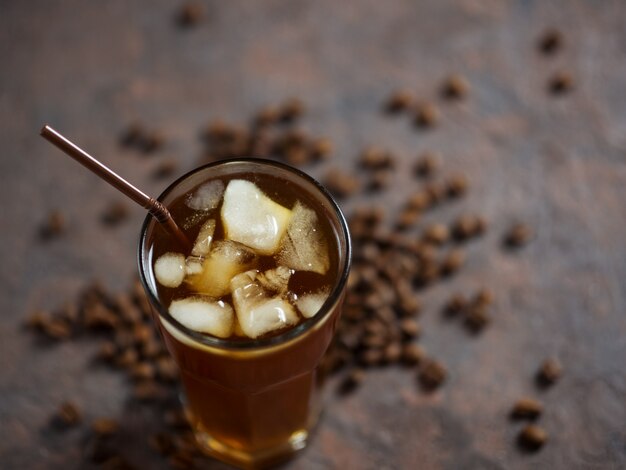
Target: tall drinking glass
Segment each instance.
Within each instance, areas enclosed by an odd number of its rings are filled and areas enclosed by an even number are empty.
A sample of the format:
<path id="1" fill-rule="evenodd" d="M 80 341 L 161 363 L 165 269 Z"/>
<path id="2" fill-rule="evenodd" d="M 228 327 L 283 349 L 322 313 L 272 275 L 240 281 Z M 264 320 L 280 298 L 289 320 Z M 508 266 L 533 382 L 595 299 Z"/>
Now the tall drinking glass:
<path id="1" fill-rule="evenodd" d="M 158 298 L 154 272 L 154 240 L 163 236 L 162 229 L 149 215 L 142 226 L 138 257 L 140 277 L 153 309 L 154 318 L 169 351 L 180 368 L 184 391 L 184 400 L 197 441 L 206 453 L 220 460 L 245 468 L 262 468 L 284 460 L 306 445 L 320 412 L 320 362 L 332 339 L 340 314 L 351 258 L 351 246 L 347 224 L 337 204 L 321 185 L 301 171 L 273 161 L 257 159 L 237 159 L 206 165 L 183 176 L 167 188 L 158 199 L 167 206 L 203 182 L 222 177 L 234 177 L 259 181 L 268 179 L 294 194 L 295 199 L 304 199 L 330 229 L 329 249 L 335 260 L 329 296 L 317 314 L 278 336 L 266 338 L 241 340 L 221 339 L 191 330 L 174 319 Z"/>

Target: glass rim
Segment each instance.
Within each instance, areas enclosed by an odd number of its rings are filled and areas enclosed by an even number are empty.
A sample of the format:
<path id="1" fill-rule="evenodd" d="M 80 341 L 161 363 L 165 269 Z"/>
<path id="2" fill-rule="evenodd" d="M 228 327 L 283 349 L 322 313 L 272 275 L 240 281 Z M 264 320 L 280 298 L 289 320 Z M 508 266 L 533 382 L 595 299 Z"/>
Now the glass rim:
<path id="1" fill-rule="evenodd" d="M 247 157 L 215 161 L 196 168 L 175 179 L 156 199 L 161 202 L 180 184 L 197 173 L 214 167 L 241 164 L 259 164 L 264 166 L 275 167 L 293 174 L 311 184 L 328 202 L 337 220 L 345 238 L 345 258 L 340 269 L 339 277 L 328 297 L 320 309 L 321 315 L 317 314 L 284 333 L 268 338 L 237 341 L 210 336 L 193 330 L 183 325 L 170 315 L 169 311 L 165 308 L 153 291 L 149 283 L 145 271 L 144 262 L 146 234 L 151 223 L 157 223 L 150 213 L 146 216 L 141 228 L 137 258 L 140 280 L 152 306 L 157 310 L 158 314 L 178 331 L 191 340 L 201 345 L 219 349 L 236 350 L 258 350 L 281 345 L 295 339 L 311 329 L 328 317 L 340 299 L 347 281 L 352 261 L 352 250 L 350 234 L 347 222 L 339 206 L 329 191 L 315 179 L 303 171 L 281 162 L 262 158 Z"/>

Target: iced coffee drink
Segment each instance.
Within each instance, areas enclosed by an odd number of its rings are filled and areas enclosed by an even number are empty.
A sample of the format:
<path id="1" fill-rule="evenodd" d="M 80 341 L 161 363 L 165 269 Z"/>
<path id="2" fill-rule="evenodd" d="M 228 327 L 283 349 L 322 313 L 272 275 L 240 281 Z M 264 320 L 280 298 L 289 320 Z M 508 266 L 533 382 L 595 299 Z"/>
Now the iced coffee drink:
<path id="1" fill-rule="evenodd" d="M 280 461 L 305 445 L 319 412 L 318 394 L 319 380 L 317 366 L 331 340 L 338 318 L 350 261 L 350 244 L 345 220 L 330 196 L 311 178 L 296 170 L 273 162 L 257 160 L 235 160 L 207 166 L 193 172 L 173 184 L 160 198 L 191 242 L 189 248 L 182 248 L 158 225 L 148 218 L 144 225 L 140 249 L 140 269 L 145 286 L 154 307 L 155 317 L 168 347 L 181 370 L 187 408 L 198 440 L 205 451 L 222 460 L 247 468 L 258 468 Z"/>

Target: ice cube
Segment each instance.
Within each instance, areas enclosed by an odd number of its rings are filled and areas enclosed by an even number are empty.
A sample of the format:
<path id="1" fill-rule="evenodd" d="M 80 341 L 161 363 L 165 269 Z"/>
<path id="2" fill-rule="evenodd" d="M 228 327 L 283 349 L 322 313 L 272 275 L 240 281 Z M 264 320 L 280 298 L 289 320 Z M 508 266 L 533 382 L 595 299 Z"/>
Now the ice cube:
<path id="1" fill-rule="evenodd" d="M 188 207 L 195 210 L 206 211 L 217 208 L 224 192 L 224 183 L 220 180 L 213 180 L 199 186 L 193 193 L 188 196 L 185 202 Z"/>
<path id="2" fill-rule="evenodd" d="M 204 259 L 202 257 L 194 256 L 188 256 L 185 261 L 186 269 L 186 275 L 189 276 L 200 274 L 202 272 Z"/>
<path id="3" fill-rule="evenodd" d="M 298 201 L 292 210 L 293 214 L 285 236 L 282 241 L 278 257 L 279 263 L 297 271 L 309 271 L 324 274 L 328 271 L 330 263 L 327 243 L 318 226 L 318 218 L 315 212 Z"/>
<path id="4" fill-rule="evenodd" d="M 298 309 L 305 318 L 310 318 L 314 316 L 321 308 L 325 302 L 329 295 L 328 291 L 318 291 L 320 292 L 306 294 L 299 296 L 296 302 L 296 305 Z"/>
<path id="5" fill-rule="evenodd" d="M 208 257 L 203 261 L 201 273 L 189 276 L 186 279 L 192 289 L 197 292 L 218 298 L 228 293 L 230 289 L 230 281 L 234 276 L 255 266 L 258 259 L 258 257 L 254 251 L 240 243 L 229 240 L 214 241 Z"/>
<path id="6" fill-rule="evenodd" d="M 157 280 L 162 286 L 173 288 L 178 287 L 183 282 L 186 272 L 184 255 L 172 252 L 168 252 L 160 256 L 156 261 L 154 265 L 154 273 Z"/>
<path id="7" fill-rule="evenodd" d="M 191 253 L 194 256 L 204 256 L 209 254 L 212 240 L 214 235 L 216 224 L 215 219 L 209 219 L 203 224 L 195 241 Z"/>
<path id="8" fill-rule="evenodd" d="M 244 244 L 254 249 L 260 254 L 271 255 L 275 253 L 291 219 L 291 211 L 275 202 L 267 196 L 253 183 L 243 180 L 231 180 L 226 188 L 221 213 L 227 238 Z"/>
<path id="9" fill-rule="evenodd" d="M 282 294 L 286 292 L 288 288 L 289 279 L 293 273 L 292 269 L 282 266 L 277 267 L 258 274 L 256 279 L 261 286 L 267 291 L 275 293 Z"/>
<path id="10" fill-rule="evenodd" d="M 192 297 L 174 301 L 170 304 L 169 311 L 173 318 L 188 328 L 198 332 L 207 333 L 222 338 L 227 338 L 232 334 L 234 325 L 234 315 L 232 307 L 228 304 L 222 301 L 215 301 L 209 298 L 195 297 Z"/>
<path id="11" fill-rule="evenodd" d="M 231 283 L 232 295 L 238 322 L 245 335 L 251 338 L 256 338 L 268 332 L 299 323 L 299 319 L 295 310 L 289 302 L 280 297 L 268 297 L 266 292 L 256 280 L 256 271 L 248 271 L 234 277 Z"/>

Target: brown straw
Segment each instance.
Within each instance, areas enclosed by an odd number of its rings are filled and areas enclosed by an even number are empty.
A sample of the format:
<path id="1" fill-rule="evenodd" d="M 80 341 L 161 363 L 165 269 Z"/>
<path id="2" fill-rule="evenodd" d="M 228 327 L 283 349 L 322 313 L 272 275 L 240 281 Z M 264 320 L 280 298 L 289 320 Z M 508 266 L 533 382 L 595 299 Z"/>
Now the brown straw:
<path id="1" fill-rule="evenodd" d="M 150 197 L 104 165 L 48 125 L 46 125 L 40 131 L 41 135 L 75 160 L 106 181 L 138 204 L 147 209 L 152 216 L 156 218 L 164 227 L 181 245 L 187 251 L 190 247 L 190 242 L 175 222 L 167 208 L 161 203 L 155 199 Z"/>

